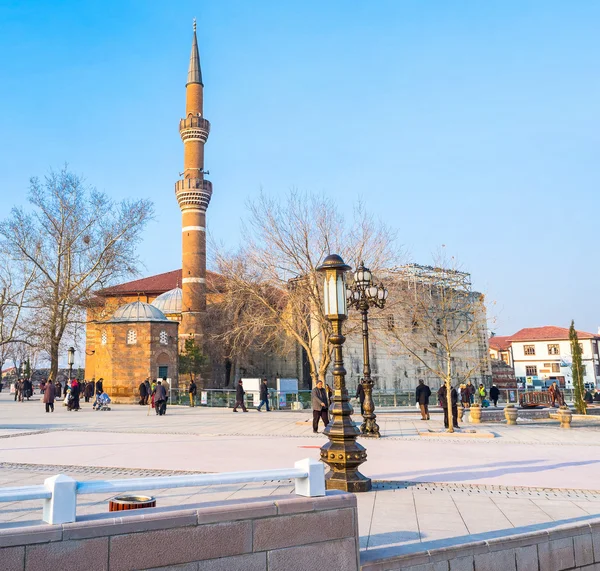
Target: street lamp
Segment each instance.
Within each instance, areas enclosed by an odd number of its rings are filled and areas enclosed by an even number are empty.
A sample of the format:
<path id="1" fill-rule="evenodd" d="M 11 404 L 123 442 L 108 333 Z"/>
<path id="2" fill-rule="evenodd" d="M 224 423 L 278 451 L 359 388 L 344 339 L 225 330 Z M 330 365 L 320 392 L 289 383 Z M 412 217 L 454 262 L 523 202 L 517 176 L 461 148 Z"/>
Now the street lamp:
<path id="1" fill-rule="evenodd" d="M 75 348 L 71 346 L 68 350 L 68 355 L 69 375 L 69 383 L 72 379 L 72 369 L 74 364 L 74 360 Z"/>
<path id="2" fill-rule="evenodd" d="M 330 470 L 326 476 L 326 488 L 353 492 L 364 492 L 371 490 L 371 480 L 360 473 L 357 468 L 366 460 L 366 449 L 355 441 L 360 432 L 351 421 L 352 408 L 349 402 L 345 381 L 346 372 L 343 365 L 343 355 L 342 348 L 345 338 L 342 333 L 342 322 L 347 319 L 347 307 L 345 273 L 350 269 L 338 254 L 330 254 L 317 269 L 324 277 L 324 311 L 333 328 L 328 341 L 334 348 L 334 364 L 333 368 L 334 386 L 334 396 L 331 410 L 332 419 L 324 431 L 329 440 L 320 450 L 321 460 L 329 466 Z"/>
<path id="3" fill-rule="evenodd" d="M 381 437 L 379 427 L 375 420 L 374 405 L 372 397 L 373 381 L 371 377 L 369 350 L 368 313 L 370 307 L 384 308 L 389 291 L 382 284 L 374 286 L 372 272 L 361 262 L 354 274 L 354 280 L 347 290 L 348 304 L 361 312 L 362 318 L 363 352 L 363 388 L 365 393 L 363 423 L 360 428 L 362 435 L 370 437 Z"/>

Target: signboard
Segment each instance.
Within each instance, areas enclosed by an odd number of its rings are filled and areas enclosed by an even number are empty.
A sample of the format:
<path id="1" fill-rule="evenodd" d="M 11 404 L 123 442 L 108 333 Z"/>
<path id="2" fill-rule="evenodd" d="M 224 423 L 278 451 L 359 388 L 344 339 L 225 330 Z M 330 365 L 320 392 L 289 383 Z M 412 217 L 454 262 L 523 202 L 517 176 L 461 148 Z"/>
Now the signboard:
<path id="1" fill-rule="evenodd" d="M 201 405 L 207 405 L 208 403 L 208 395 L 207 391 L 201 391 Z"/>
<path id="2" fill-rule="evenodd" d="M 260 401 L 260 385 L 263 379 L 257 378 L 243 378 L 242 381 L 243 386 L 246 393 L 246 399 L 250 399 L 250 406 L 257 406 Z"/>
<path id="3" fill-rule="evenodd" d="M 526 385 L 529 386 L 533 386 L 533 377 L 529 376 L 527 376 L 526 379 Z"/>
<path id="4" fill-rule="evenodd" d="M 282 392 L 294 392 L 294 393 L 298 392 L 298 378 L 279 378 L 275 381 L 277 382 L 277 391 Z"/>
<path id="5" fill-rule="evenodd" d="M 279 394 L 278 392 L 279 404 L 279 408 L 285 408 L 287 405 L 287 393 L 284 393 L 280 392 Z"/>

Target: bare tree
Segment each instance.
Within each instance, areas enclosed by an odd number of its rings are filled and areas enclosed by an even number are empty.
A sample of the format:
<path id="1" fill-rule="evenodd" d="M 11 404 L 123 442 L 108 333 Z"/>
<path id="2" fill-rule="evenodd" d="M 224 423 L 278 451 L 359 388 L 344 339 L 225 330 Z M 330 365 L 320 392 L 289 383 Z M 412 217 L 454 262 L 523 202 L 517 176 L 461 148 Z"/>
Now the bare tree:
<path id="1" fill-rule="evenodd" d="M 29 196 L 30 210 L 14 207 L 9 218 L 0 223 L 0 249 L 4 255 L 30 269 L 36 276 L 30 294 L 32 311 L 31 320 L 40 336 L 40 342 L 50 357 L 50 379 L 57 377 L 60 343 L 69 327 L 84 320 L 84 310 L 94 290 L 105 287 L 116 281 L 137 273 L 138 263 L 135 251 L 145 225 L 153 216 L 152 203 L 146 199 L 126 200 L 116 203 L 64 167 L 60 172 L 51 172 L 42 183 L 38 178 L 31 178 Z"/>
<path id="2" fill-rule="evenodd" d="M 218 334 L 218 338 L 228 349 L 230 355 L 235 356 L 251 348 L 255 350 L 288 351 L 291 343 L 301 345 L 306 355 L 313 384 L 319 379 L 324 379 L 331 360 L 331 348 L 329 342 L 330 324 L 324 314 L 321 279 L 315 270 L 329 253 L 339 253 L 348 264 L 356 264 L 364 258 L 374 270 L 388 266 L 398 260 L 398 252 L 395 248 L 395 234 L 365 211 L 361 203 L 355 208 L 352 222 L 347 222 L 332 201 L 323 197 L 292 191 L 280 200 L 262 194 L 248 205 L 248 220 L 244 228 L 244 242 L 237 252 L 229 253 L 215 245 L 217 269 L 224 276 L 225 292 L 222 296 L 222 307 L 228 317 L 228 328 Z"/>
<path id="3" fill-rule="evenodd" d="M 393 272 L 395 278 L 389 285 L 395 324 L 391 332 L 393 338 L 398 342 L 396 346 L 412 357 L 415 363 L 445 384 L 449 415 L 448 432 L 454 432 L 451 410 L 451 392 L 453 381 L 465 382 L 478 375 L 487 375 L 489 367 L 489 353 L 486 346 L 487 332 L 485 301 L 483 294 L 471 290 L 470 274 L 460 271 L 454 259 L 440 255 L 433 266 L 406 265 Z"/>

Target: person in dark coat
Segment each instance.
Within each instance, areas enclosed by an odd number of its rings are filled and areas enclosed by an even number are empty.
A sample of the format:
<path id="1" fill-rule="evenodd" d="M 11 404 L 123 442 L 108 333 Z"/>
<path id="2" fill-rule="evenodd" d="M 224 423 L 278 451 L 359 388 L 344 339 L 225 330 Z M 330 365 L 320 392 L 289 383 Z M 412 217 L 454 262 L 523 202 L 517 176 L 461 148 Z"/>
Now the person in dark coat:
<path id="1" fill-rule="evenodd" d="M 139 405 L 143 406 L 143 405 L 147 404 L 148 397 L 147 388 L 145 382 L 142 382 L 139 386 L 139 394 L 140 396 Z"/>
<path id="2" fill-rule="evenodd" d="M 23 382 L 23 395 L 29 402 L 29 400 L 33 393 L 33 387 L 32 383 L 30 379 L 25 379 Z"/>
<path id="3" fill-rule="evenodd" d="M 197 386 L 193 378 L 190 382 L 188 390 L 190 402 L 190 406 L 193 407 L 195 406 L 195 402 L 197 391 Z"/>
<path id="4" fill-rule="evenodd" d="M 497 386 L 496 385 L 492 385 L 490 389 L 489 395 L 494 405 L 494 407 L 497 407 L 497 403 L 499 398 L 499 390 Z"/>
<path id="5" fill-rule="evenodd" d="M 149 401 L 150 397 L 152 393 L 152 389 L 151 384 L 149 380 L 149 378 L 147 378 L 144 382 L 144 383 L 146 387 L 146 397 L 145 404 L 147 405 Z"/>
<path id="6" fill-rule="evenodd" d="M 60 399 L 62 395 L 62 386 L 60 382 L 60 381 L 57 380 L 54 384 L 55 384 L 55 399 Z"/>
<path id="7" fill-rule="evenodd" d="M 584 397 L 584 401 L 588 404 L 592 404 L 593 402 L 593 397 L 590 391 L 586 389 Z"/>
<path id="8" fill-rule="evenodd" d="M 445 384 L 442 384 L 437 394 L 439 402 L 442 407 L 444 411 L 444 423 L 445 429 L 449 427 L 448 405 L 447 396 L 447 389 Z M 453 386 L 451 389 L 451 407 L 452 419 L 454 428 L 460 428 L 458 424 L 457 394 L 456 390 Z"/>
<path id="9" fill-rule="evenodd" d="M 430 420 L 430 415 L 428 410 L 429 398 L 431 395 L 431 391 L 428 385 L 426 385 L 422 379 L 419 379 L 419 383 L 417 387 L 415 392 L 416 396 L 416 403 L 419 404 L 420 409 L 422 418 L 421 420 Z"/>
<path id="10" fill-rule="evenodd" d="M 103 378 L 100 378 L 96 383 L 96 395 L 99 395 L 103 393 Z"/>
<path id="11" fill-rule="evenodd" d="M 316 387 L 312 388 L 311 397 L 311 401 L 313 412 L 313 433 L 318 433 L 318 428 L 319 418 L 323 421 L 325 428 L 329 425 L 328 408 L 328 400 L 327 393 L 323 385 L 323 380 L 318 380 Z"/>
<path id="12" fill-rule="evenodd" d="M 263 405 L 263 403 L 266 407 L 266 411 L 268 412 L 270 411 L 269 402 L 269 395 L 268 390 L 267 379 L 263 379 L 260 386 L 260 403 L 257 408 L 257 411 L 260 412 Z"/>
<path id="13" fill-rule="evenodd" d="M 43 401 L 45 405 L 45 409 L 46 413 L 50 412 L 54 412 L 54 403 L 56 395 L 56 389 L 54 383 L 48 382 L 44 389 Z"/>
<path id="14" fill-rule="evenodd" d="M 248 412 L 248 411 L 245 405 L 244 399 L 245 393 L 243 386 L 242 380 L 240 379 L 236 388 L 236 402 L 232 412 L 237 412 L 237 407 L 241 407 L 244 412 Z"/>
<path id="15" fill-rule="evenodd" d="M 359 400 L 360 403 L 361 413 L 364 417 L 364 407 L 365 395 L 363 383 L 363 379 L 362 378 L 358 384 L 356 393 L 355 398 Z"/>
<path id="16" fill-rule="evenodd" d="M 90 381 L 85 384 L 84 393 L 85 398 L 85 402 L 90 402 L 90 399 L 94 396 L 95 388 L 95 383 L 92 381 Z"/>
<path id="17" fill-rule="evenodd" d="M 71 397 L 69 401 L 68 410 L 80 410 L 80 386 L 77 379 L 73 379 L 71 383 L 71 391 L 70 395 Z"/>
<path id="18" fill-rule="evenodd" d="M 158 381 L 154 392 L 154 399 L 156 414 L 159 415 L 164 415 L 166 412 L 166 405 L 167 397 L 166 390 L 161 381 Z"/>

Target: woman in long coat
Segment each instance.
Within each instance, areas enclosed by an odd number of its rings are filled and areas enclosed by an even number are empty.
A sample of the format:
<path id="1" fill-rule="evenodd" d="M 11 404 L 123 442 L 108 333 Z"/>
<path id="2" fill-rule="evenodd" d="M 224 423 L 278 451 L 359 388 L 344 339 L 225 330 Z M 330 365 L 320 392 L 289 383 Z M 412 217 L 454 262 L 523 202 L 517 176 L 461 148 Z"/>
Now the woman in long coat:
<path id="1" fill-rule="evenodd" d="M 54 412 L 54 404 L 56 392 L 55 386 L 53 382 L 48 382 L 45 387 L 44 392 L 43 401 L 45 404 L 46 413 L 50 412 Z"/>

